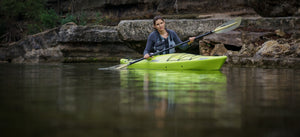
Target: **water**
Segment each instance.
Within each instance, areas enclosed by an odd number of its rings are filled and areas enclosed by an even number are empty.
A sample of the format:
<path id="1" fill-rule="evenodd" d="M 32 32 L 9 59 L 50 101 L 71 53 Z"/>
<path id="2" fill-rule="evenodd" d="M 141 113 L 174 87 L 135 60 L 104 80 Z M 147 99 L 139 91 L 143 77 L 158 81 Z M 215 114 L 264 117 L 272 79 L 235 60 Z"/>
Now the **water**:
<path id="1" fill-rule="evenodd" d="M 256 136 L 269 137 L 298 137 L 300 125 L 300 69 L 272 69 L 250 68 L 239 68 L 223 67 L 221 71 L 174 71 L 152 70 L 98 70 L 99 67 L 107 67 L 114 64 L 48 64 L 30 65 L 0 64 L 0 125 L 1 137 L 114 137 L 191 137 L 238 137 L 252 137 Z"/>

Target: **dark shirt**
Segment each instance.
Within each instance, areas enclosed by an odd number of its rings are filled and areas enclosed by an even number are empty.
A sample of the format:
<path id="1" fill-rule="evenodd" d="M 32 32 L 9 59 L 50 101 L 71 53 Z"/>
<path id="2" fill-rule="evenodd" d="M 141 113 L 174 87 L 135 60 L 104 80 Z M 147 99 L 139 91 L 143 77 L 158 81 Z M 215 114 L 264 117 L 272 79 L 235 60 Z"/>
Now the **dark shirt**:
<path id="1" fill-rule="evenodd" d="M 146 47 L 143 54 L 145 54 L 144 55 L 148 53 L 148 54 L 156 52 L 161 51 L 169 47 L 173 47 L 182 42 L 176 33 L 172 30 L 170 30 L 166 29 L 169 35 L 168 38 L 163 38 L 159 33 L 157 30 L 153 31 L 148 37 Z M 167 51 L 162 53 L 163 54 L 173 53 L 175 52 L 175 48 L 173 48 Z M 184 50 L 188 48 L 188 44 L 184 44 L 178 47 L 181 49 Z"/>

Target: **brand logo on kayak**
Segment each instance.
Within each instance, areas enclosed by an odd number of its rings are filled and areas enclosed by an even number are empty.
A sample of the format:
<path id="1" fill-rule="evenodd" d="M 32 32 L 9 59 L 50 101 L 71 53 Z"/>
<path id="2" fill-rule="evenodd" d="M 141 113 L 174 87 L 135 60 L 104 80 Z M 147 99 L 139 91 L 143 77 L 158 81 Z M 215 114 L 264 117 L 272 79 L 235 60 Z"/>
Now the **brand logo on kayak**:
<path id="1" fill-rule="evenodd" d="M 207 58 L 201 58 L 198 60 L 205 60 L 209 58 Z"/>
<path id="2" fill-rule="evenodd" d="M 159 62 L 159 60 L 153 60 L 150 62 Z"/>

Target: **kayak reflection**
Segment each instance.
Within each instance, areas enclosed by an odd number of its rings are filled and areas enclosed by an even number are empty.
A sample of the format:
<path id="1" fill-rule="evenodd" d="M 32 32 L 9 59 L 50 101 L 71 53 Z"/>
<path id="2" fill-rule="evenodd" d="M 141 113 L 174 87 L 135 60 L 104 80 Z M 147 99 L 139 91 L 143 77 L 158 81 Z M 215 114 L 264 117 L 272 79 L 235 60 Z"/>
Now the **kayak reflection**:
<path id="1" fill-rule="evenodd" d="M 122 90 L 120 92 L 120 111 L 124 114 L 132 114 L 132 112 L 141 114 L 134 117 L 139 117 L 148 114 L 155 116 L 155 122 L 157 127 L 162 129 L 167 126 L 170 121 L 175 127 L 177 122 L 180 123 L 187 120 L 187 117 L 192 119 L 196 117 L 200 118 L 203 125 L 207 126 L 207 123 L 213 123 L 214 126 L 236 128 L 240 128 L 240 113 L 239 109 L 232 105 L 229 105 L 231 100 L 228 100 L 227 87 L 227 80 L 225 75 L 219 71 L 194 71 L 190 70 L 188 71 L 184 70 L 178 71 L 154 70 L 149 70 L 129 69 L 120 71 L 121 85 Z M 188 124 L 194 124 L 199 127 L 198 122 L 191 122 Z M 168 119 L 170 116 L 174 116 L 172 120 Z"/>
<path id="2" fill-rule="evenodd" d="M 120 70 L 121 86 L 122 89 L 133 90 L 143 90 L 148 96 L 152 96 L 157 97 L 174 101 L 174 103 L 189 103 L 196 102 L 209 103 L 209 100 L 216 97 L 216 95 L 221 94 L 226 88 L 226 76 L 219 71 L 201 71 L 185 70 L 177 71 L 155 70 L 126 69 L 128 70 Z M 223 101 L 220 98 L 219 101 Z"/>

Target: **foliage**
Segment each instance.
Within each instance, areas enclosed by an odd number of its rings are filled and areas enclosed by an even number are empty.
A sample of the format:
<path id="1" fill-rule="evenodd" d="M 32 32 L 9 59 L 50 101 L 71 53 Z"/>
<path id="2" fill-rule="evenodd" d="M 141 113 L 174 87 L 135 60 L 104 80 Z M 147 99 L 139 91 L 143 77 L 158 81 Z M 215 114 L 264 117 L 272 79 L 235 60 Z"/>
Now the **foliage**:
<path id="1" fill-rule="evenodd" d="M 47 0 L 0 0 L 0 38 L 0 42 L 11 42 L 16 41 L 20 39 L 24 36 L 29 34 L 33 34 L 64 24 L 69 22 L 73 22 L 79 25 L 86 25 L 88 22 L 88 18 L 87 13 L 83 11 L 76 13 L 72 14 L 68 13 L 64 16 L 62 16 L 57 13 L 52 9 L 47 9 L 46 4 Z M 97 13 L 96 18 L 95 24 L 99 25 L 100 24 L 108 24 L 112 21 L 108 17 L 104 16 L 100 13 Z"/>
<path id="2" fill-rule="evenodd" d="M 76 22 L 76 17 L 71 14 L 68 13 L 65 18 L 61 20 L 61 24 L 65 24 L 69 22 Z"/>
<path id="3" fill-rule="evenodd" d="M 27 34 L 34 34 L 50 28 L 53 28 L 59 25 L 60 19 L 60 18 L 53 9 L 51 9 L 46 11 L 46 10 L 41 12 L 36 18 L 35 16 L 35 20 L 28 23 L 27 28 Z"/>
<path id="4" fill-rule="evenodd" d="M 34 34 L 42 31 L 42 28 L 40 27 L 41 26 L 35 23 L 31 23 L 27 25 L 27 31 L 28 29 L 27 33 L 30 34 Z"/>
<path id="5" fill-rule="evenodd" d="M 86 25 L 87 23 L 88 18 L 87 17 L 85 13 L 84 12 L 80 12 L 80 13 L 73 15 L 69 13 L 67 14 L 65 18 L 61 19 L 61 24 L 65 24 L 69 22 L 73 22 L 79 25 Z"/>
<path id="6" fill-rule="evenodd" d="M 95 22 L 94 23 L 95 25 L 104 24 L 110 24 L 112 22 L 108 17 L 101 14 L 102 13 L 97 12 L 96 15 Z"/>
<path id="7" fill-rule="evenodd" d="M 101 13 L 97 12 L 99 13 L 96 13 L 96 19 L 95 24 L 101 24 L 104 20 L 104 18 Z"/>
<path id="8" fill-rule="evenodd" d="M 1 8 L 0 9 L 0 15 L 6 18 L 3 19 L 17 18 L 15 17 L 18 17 L 24 10 L 25 6 L 22 2 L 15 0 L 1 0 L 0 3 Z"/>
<path id="9" fill-rule="evenodd" d="M 3 40 L 7 42 L 19 40 L 22 36 L 22 32 L 27 28 L 23 28 L 22 23 L 29 20 L 30 22 L 31 20 L 35 21 L 37 25 L 39 20 L 39 14 L 45 12 L 45 6 L 46 0 L 1 0 L 0 3 L 0 16 L 1 20 L 0 25 L 2 26 L 0 29 L 0 35 L 1 41 Z"/>
<path id="10" fill-rule="evenodd" d="M 39 17 L 38 21 L 42 23 L 41 24 L 44 29 L 56 27 L 57 26 L 60 19 L 56 12 L 52 9 L 51 10 L 45 11 L 40 14 Z"/>
<path id="11" fill-rule="evenodd" d="M 0 3 L 1 8 L 0 11 L 0 15 L 5 17 L 5 19 L 17 20 L 30 19 L 35 19 L 37 16 L 38 18 L 39 13 L 44 11 L 45 10 L 45 6 L 46 0 L 21 0 L 1 0 Z"/>
<path id="12" fill-rule="evenodd" d="M 47 12 L 45 7 L 46 3 L 46 0 L 27 0 L 24 2 L 25 10 L 24 8 L 24 13 L 26 18 L 29 19 L 39 20 L 40 18 L 40 14 L 45 14 L 43 13 Z"/>
<path id="13" fill-rule="evenodd" d="M 82 25 L 86 25 L 87 24 L 87 20 L 88 20 L 87 16 L 85 12 L 81 11 L 77 16 L 77 20 L 76 24 Z"/>

